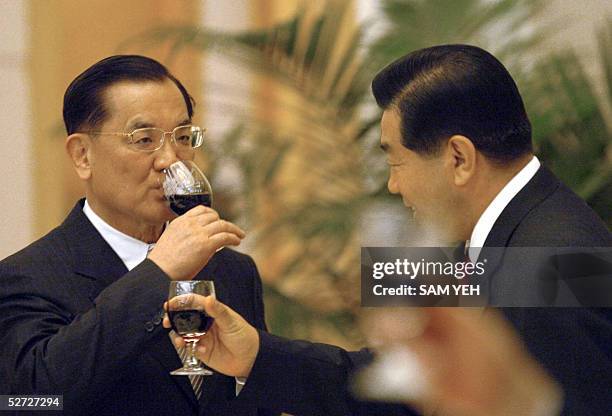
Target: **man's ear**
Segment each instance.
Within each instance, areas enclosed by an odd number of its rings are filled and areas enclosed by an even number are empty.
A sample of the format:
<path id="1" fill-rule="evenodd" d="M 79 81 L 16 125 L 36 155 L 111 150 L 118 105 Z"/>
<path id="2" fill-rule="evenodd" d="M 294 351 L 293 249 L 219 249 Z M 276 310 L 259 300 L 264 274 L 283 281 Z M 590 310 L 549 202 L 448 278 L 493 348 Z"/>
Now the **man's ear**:
<path id="1" fill-rule="evenodd" d="M 460 135 L 454 135 L 447 141 L 447 153 L 449 156 L 449 163 L 452 164 L 452 168 L 454 173 L 454 183 L 458 186 L 462 186 L 468 183 L 470 179 L 474 176 L 476 167 L 476 153 L 477 151 L 472 141 L 467 137 Z"/>
<path id="2" fill-rule="evenodd" d="M 88 135 L 80 133 L 75 133 L 67 136 L 65 143 L 65 148 L 72 162 L 78 176 L 83 180 L 88 180 L 91 176 L 91 140 Z"/>

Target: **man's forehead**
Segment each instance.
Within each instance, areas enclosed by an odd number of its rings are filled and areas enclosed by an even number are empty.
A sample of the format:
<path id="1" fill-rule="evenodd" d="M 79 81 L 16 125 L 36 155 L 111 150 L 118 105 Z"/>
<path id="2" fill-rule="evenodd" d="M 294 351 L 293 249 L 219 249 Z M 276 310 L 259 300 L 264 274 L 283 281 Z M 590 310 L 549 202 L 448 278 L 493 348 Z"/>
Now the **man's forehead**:
<path id="1" fill-rule="evenodd" d="M 124 120 L 125 125 L 134 128 L 154 127 L 158 121 L 153 115 L 162 112 L 168 114 L 177 122 L 190 122 L 186 103 L 183 96 L 178 88 L 170 79 L 162 81 L 120 81 L 108 87 L 103 94 L 104 106 L 110 117 L 116 116 Z"/>
<path id="2" fill-rule="evenodd" d="M 382 115 L 381 122 L 381 135 L 380 146 L 383 151 L 388 152 L 392 150 L 399 141 L 400 131 L 400 119 L 399 115 L 395 109 L 390 108 L 385 110 Z"/>
<path id="3" fill-rule="evenodd" d="M 116 102 L 124 105 L 137 104 L 141 102 L 143 98 L 154 97 L 163 97 L 168 100 L 180 100 L 184 102 L 181 92 L 175 84 L 169 78 L 162 81 L 152 80 L 137 81 L 139 80 L 123 80 L 114 83 L 105 88 L 102 95 L 106 102 Z"/>
<path id="4" fill-rule="evenodd" d="M 153 127 L 157 128 L 160 127 L 157 121 L 151 117 L 142 114 L 138 114 L 128 119 L 126 123 L 126 128 L 131 129 L 149 128 Z M 186 110 L 183 115 L 183 112 L 178 113 L 174 118 L 174 127 L 176 127 L 190 124 L 192 122 L 190 118 L 186 115 Z"/>

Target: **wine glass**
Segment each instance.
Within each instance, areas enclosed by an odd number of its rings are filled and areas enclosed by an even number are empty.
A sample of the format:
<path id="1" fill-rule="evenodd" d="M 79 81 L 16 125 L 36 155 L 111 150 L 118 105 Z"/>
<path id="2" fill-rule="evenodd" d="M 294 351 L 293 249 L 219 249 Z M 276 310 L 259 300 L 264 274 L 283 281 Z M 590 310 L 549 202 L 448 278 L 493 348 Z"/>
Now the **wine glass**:
<path id="1" fill-rule="evenodd" d="M 195 357 L 195 352 L 196 346 L 200 338 L 205 335 L 213 323 L 214 319 L 207 314 L 204 310 L 197 310 L 183 305 L 180 298 L 173 302 L 169 302 L 168 315 L 173 330 L 182 337 L 186 344 L 187 355 L 183 363 L 183 367 L 173 371 L 169 374 L 176 375 L 211 375 L 214 373 L 203 366 L 199 360 Z M 170 286 L 168 299 L 170 300 L 176 297 L 184 296 L 190 294 L 198 294 L 204 296 L 215 296 L 214 281 L 194 280 L 192 281 L 171 281 Z"/>
<path id="2" fill-rule="evenodd" d="M 164 170 L 165 176 L 163 184 L 164 194 L 169 204 L 171 210 L 178 215 L 182 215 L 199 204 L 209 207 L 212 205 L 212 188 L 207 178 L 193 161 L 187 160 L 182 160 L 174 163 Z"/>

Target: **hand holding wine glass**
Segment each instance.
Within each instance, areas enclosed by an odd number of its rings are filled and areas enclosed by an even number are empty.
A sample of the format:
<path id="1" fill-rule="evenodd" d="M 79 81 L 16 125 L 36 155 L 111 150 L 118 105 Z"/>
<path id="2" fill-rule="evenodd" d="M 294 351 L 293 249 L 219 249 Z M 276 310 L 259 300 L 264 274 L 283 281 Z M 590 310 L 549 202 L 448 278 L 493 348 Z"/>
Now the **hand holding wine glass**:
<path id="1" fill-rule="evenodd" d="M 215 289 L 213 281 L 173 281 L 170 286 L 168 299 L 169 303 L 168 316 L 173 330 L 185 341 L 187 351 L 187 355 L 183 363 L 183 367 L 171 372 L 172 375 L 212 375 L 213 373 L 202 365 L 195 356 L 196 345 L 202 336 L 206 335 L 215 318 L 210 317 L 203 308 L 196 309 L 184 298 L 190 294 L 197 294 L 203 296 L 215 296 Z"/>
<path id="2" fill-rule="evenodd" d="M 169 205 L 179 216 L 168 224 L 148 258 L 154 262 L 173 280 L 188 280 L 193 278 L 208 262 L 214 253 L 225 246 L 237 246 L 245 236 L 245 232 L 233 223 L 220 219 L 217 212 L 207 206 L 212 202 L 212 193 L 209 182 L 193 161 L 180 161 L 173 164 L 165 170 L 166 178 L 163 184 L 164 192 Z"/>
<path id="3" fill-rule="evenodd" d="M 209 316 L 214 317 L 214 323 L 209 330 L 206 336 L 202 337 L 196 348 L 196 356 L 208 366 L 218 372 L 229 376 L 240 377 L 248 377 L 251 371 L 259 351 L 260 342 L 258 331 L 236 312 L 214 297 L 205 297 L 195 294 L 185 299 L 185 309 L 192 309 L 205 310 Z M 172 340 L 176 348 L 181 348 L 185 346 L 184 338 L 172 333 Z M 175 298 L 164 305 L 165 309 L 169 311 L 179 299 Z M 163 319 L 163 326 L 168 329 L 172 326 L 168 315 Z"/>

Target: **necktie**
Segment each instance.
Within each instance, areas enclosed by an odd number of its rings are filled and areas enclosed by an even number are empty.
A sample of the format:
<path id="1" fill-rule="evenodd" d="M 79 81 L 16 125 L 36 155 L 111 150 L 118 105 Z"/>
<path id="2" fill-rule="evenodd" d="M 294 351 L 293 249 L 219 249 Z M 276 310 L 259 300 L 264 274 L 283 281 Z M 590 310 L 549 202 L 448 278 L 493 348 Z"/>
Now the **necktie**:
<path id="1" fill-rule="evenodd" d="M 196 397 L 199 401 L 202 391 L 202 387 L 203 375 L 189 375 L 188 377 L 193 389 Z M 182 347 L 175 347 L 180 358 L 182 363 L 186 360 L 187 356 L 187 352 L 186 348 Z"/>

